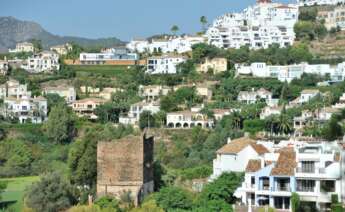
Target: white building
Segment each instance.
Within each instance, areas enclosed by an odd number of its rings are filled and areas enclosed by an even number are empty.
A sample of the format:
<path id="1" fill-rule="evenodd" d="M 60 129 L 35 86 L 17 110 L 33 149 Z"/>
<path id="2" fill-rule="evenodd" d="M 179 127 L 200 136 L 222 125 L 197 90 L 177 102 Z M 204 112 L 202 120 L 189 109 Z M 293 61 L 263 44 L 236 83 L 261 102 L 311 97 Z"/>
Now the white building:
<path id="1" fill-rule="evenodd" d="M 300 96 L 293 100 L 294 101 L 289 102 L 289 105 L 300 105 L 308 102 L 312 99 L 318 95 L 321 95 L 320 91 L 316 89 L 305 89 L 304 91 L 303 89 L 300 95 Z"/>
<path id="2" fill-rule="evenodd" d="M 131 51 L 135 51 L 140 53 L 147 52 L 151 53 L 155 52 L 170 53 L 183 53 L 191 51 L 192 49 L 191 47 L 195 44 L 201 43 L 205 42 L 205 38 L 201 36 L 191 36 L 185 35 L 187 36 L 170 37 L 166 37 L 162 39 L 153 39 L 150 41 L 142 39 L 134 39 L 129 43 L 127 44 L 127 48 L 131 50 Z"/>
<path id="3" fill-rule="evenodd" d="M 65 101 L 69 104 L 74 102 L 75 100 L 76 102 L 76 92 L 74 87 L 70 86 L 58 86 L 54 87 L 48 86 L 50 87 L 44 87 L 42 93 L 43 95 L 52 94 L 56 94 L 65 99 Z"/>
<path id="4" fill-rule="evenodd" d="M 186 59 L 186 58 L 182 56 L 176 56 L 165 55 L 161 56 L 151 57 L 147 59 L 147 70 L 146 72 L 150 74 L 176 74 L 177 72 L 177 65 L 187 60 Z"/>
<path id="5" fill-rule="evenodd" d="M 265 90 L 267 89 L 260 88 L 260 89 L 256 91 L 253 88 L 252 91 L 240 91 L 237 98 L 238 101 L 248 104 L 252 104 L 257 102 L 263 99 L 264 100 L 269 104 L 271 102 L 272 98 L 272 92 Z"/>
<path id="6" fill-rule="evenodd" d="M 191 110 L 193 111 L 182 111 L 167 113 L 166 119 L 167 127 L 170 128 L 192 128 L 196 126 L 199 126 L 203 128 L 212 128 L 214 125 L 214 120 L 211 118 L 207 117 L 207 115 L 203 114 L 199 111 Z"/>
<path id="7" fill-rule="evenodd" d="M 96 65 L 105 64 L 112 61 L 134 61 L 138 60 L 138 55 L 135 53 L 131 53 L 126 49 L 117 49 L 111 48 L 113 49 L 105 49 L 103 52 L 99 53 L 81 53 L 80 56 L 80 63 L 84 65 Z"/>
<path id="8" fill-rule="evenodd" d="M 256 5 L 247 8 L 240 13 L 229 13 L 219 17 L 215 20 L 212 25 L 208 30 L 206 34 L 208 38 L 208 42 L 220 48 L 239 48 L 242 46 L 248 46 L 253 49 L 264 48 L 268 48 L 271 44 L 276 44 L 282 47 L 294 44 L 295 34 L 293 28 L 298 19 L 298 6 L 294 4 L 285 5 L 278 3 L 272 3 L 271 0 L 258 0 Z"/>
<path id="9" fill-rule="evenodd" d="M 139 102 L 130 106 L 130 109 L 127 115 L 128 116 L 121 116 L 119 119 L 119 123 L 124 124 L 132 124 L 130 125 L 138 124 L 140 117 L 141 114 L 145 111 L 151 112 L 151 114 L 154 114 L 160 111 L 160 104 L 157 102 L 148 102 L 150 103 L 144 102 Z"/>
<path id="10" fill-rule="evenodd" d="M 34 52 L 34 45 L 32 43 L 26 42 L 21 42 L 23 43 L 18 43 L 16 44 L 16 48 L 14 49 L 9 49 L 9 52 L 12 53 L 30 52 Z"/>
<path id="11" fill-rule="evenodd" d="M 276 209 L 281 210 L 291 211 L 291 196 L 293 192 L 297 192 L 300 197 L 301 204 L 307 204 L 316 210 L 325 211 L 329 210 L 332 195 L 337 195 L 340 202 L 343 196 L 342 183 L 343 179 L 341 168 L 343 161 L 344 152 L 342 147 L 335 142 L 315 142 L 311 143 L 305 142 L 300 142 L 282 148 L 278 150 L 263 154 L 259 158 L 255 155 L 250 158 L 245 169 L 245 179 L 241 186 L 235 191 L 235 196 L 241 199 L 242 203 L 248 206 L 263 206 L 268 205 Z M 228 163 L 235 167 L 237 163 Z"/>
<path id="12" fill-rule="evenodd" d="M 344 4 L 345 2 L 345 0 L 297 0 L 298 3 L 300 7 L 306 6 L 323 5 L 333 5 Z"/>
<path id="13" fill-rule="evenodd" d="M 228 139 L 228 143 L 226 144 L 216 152 L 217 156 L 213 161 L 213 173 L 210 179 L 215 179 L 225 172 L 244 172 L 248 163 L 250 159 L 259 159 L 262 154 L 269 152 L 263 145 L 255 143 L 257 142 L 247 137 L 242 137 L 234 140 Z"/>
<path id="14" fill-rule="evenodd" d="M 27 96 L 23 96 L 18 98 L 14 97 L 7 97 L 4 99 L 4 103 L 2 111 L 2 113 L 5 117 L 13 119 L 16 118 L 19 120 L 19 123 L 36 123 L 36 124 L 44 122 L 47 118 L 47 101 L 45 98 L 41 97 L 36 97 L 32 98 Z"/>
<path id="15" fill-rule="evenodd" d="M 31 73 L 36 73 L 47 72 L 58 71 L 60 68 L 59 60 L 59 56 L 57 53 L 50 51 L 44 51 L 37 54 L 35 54 L 28 58 L 26 60 L 22 66 L 20 67 Z"/>
<path id="16" fill-rule="evenodd" d="M 0 99 L 4 99 L 6 97 L 11 97 L 20 98 L 24 96 L 31 96 L 31 92 L 27 90 L 27 84 L 20 84 L 20 82 L 16 80 L 12 79 L 10 79 L 5 83 L 1 85 L 0 86 Z"/>
<path id="17" fill-rule="evenodd" d="M 305 63 L 289 65 L 268 65 L 265 63 L 253 63 L 248 66 L 241 64 L 235 64 L 236 73 L 240 75 L 252 75 L 253 77 L 268 78 L 275 78 L 283 82 L 290 82 L 294 79 L 300 79 L 303 73 L 312 74 L 316 74 L 322 76 L 329 75 L 332 81 L 342 81 L 345 76 L 345 62 L 339 64 L 335 67 L 330 66 L 332 65 L 326 64 L 311 64 Z"/>

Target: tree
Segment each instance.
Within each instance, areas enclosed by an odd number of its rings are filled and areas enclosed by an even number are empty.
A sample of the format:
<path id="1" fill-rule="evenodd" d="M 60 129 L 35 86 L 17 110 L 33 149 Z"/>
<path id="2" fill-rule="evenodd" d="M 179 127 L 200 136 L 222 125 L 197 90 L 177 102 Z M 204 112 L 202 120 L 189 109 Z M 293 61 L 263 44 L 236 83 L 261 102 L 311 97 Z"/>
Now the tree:
<path id="1" fill-rule="evenodd" d="M 50 113 L 48 117 L 48 120 L 44 125 L 45 132 L 47 136 L 52 142 L 56 143 L 60 143 L 69 142 L 72 137 L 73 137 L 75 129 L 74 126 L 74 121 L 72 117 L 72 114 L 71 109 L 64 104 L 58 104 L 52 108 Z"/>
<path id="2" fill-rule="evenodd" d="M 206 30 L 206 26 L 208 22 L 206 16 L 201 16 L 200 18 L 200 22 L 202 26 L 202 31 L 205 32 Z"/>
<path id="3" fill-rule="evenodd" d="M 344 135 L 343 130 L 339 123 L 338 124 L 338 119 L 336 115 L 333 115 L 326 125 L 322 130 L 321 133 L 323 138 L 328 139 L 326 140 L 331 141 L 335 140 L 340 137 Z"/>
<path id="4" fill-rule="evenodd" d="M 243 123 L 244 127 L 244 131 L 247 132 L 248 132 L 253 135 L 255 135 L 255 133 L 259 132 L 263 130 L 264 130 L 265 126 L 265 122 L 263 120 L 257 119 L 252 119 L 250 120 L 245 120 Z"/>
<path id="5" fill-rule="evenodd" d="M 1 195 L 3 191 L 4 193 L 4 191 L 7 187 L 7 183 L 3 181 L 0 181 L 0 199 L 1 201 L 2 197 Z"/>
<path id="6" fill-rule="evenodd" d="M 213 211 L 226 212 L 232 212 L 233 210 L 232 206 L 224 201 L 225 200 L 212 200 L 208 201 L 199 203 L 200 206 L 196 208 L 193 208 L 193 211 L 198 212 L 209 212 Z"/>
<path id="7" fill-rule="evenodd" d="M 231 172 L 232 173 L 223 173 L 222 175 L 212 182 L 205 186 L 201 193 L 199 201 L 204 201 L 217 200 L 224 201 L 229 204 L 233 204 L 234 203 L 236 198 L 233 195 L 235 191 L 238 187 L 242 181 L 244 175 L 240 174 Z"/>
<path id="8" fill-rule="evenodd" d="M 192 200 L 190 194 L 186 191 L 180 188 L 176 187 L 166 187 L 164 188 L 163 188 L 156 194 L 155 199 L 158 205 L 158 206 L 162 207 L 165 211 L 176 209 L 179 209 L 190 210 L 192 206 Z"/>
<path id="9" fill-rule="evenodd" d="M 151 113 L 150 111 L 144 111 L 140 114 L 139 121 L 139 126 L 141 130 L 142 130 L 148 127 L 151 128 L 156 127 L 156 122 L 155 118 Z"/>
<path id="10" fill-rule="evenodd" d="M 41 40 L 36 39 L 32 39 L 28 41 L 32 43 L 34 47 L 34 51 L 37 52 L 39 52 L 43 50 L 42 44 Z"/>
<path id="11" fill-rule="evenodd" d="M 298 212 L 299 206 L 300 208 L 300 198 L 298 194 L 294 192 L 293 192 L 291 196 L 291 206 L 292 212 Z"/>
<path id="12" fill-rule="evenodd" d="M 175 36 L 176 34 L 179 30 L 179 27 L 177 25 L 173 25 L 171 28 L 171 31 Z"/>
<path id="13" fill-rule="evenodd" d="M 49 173 L 41 177 L 40 181 L 33 184 L 27 191 L 25 195 L 26 199 L 26 203 L 28 207 L 33 209 L 37 211 L 41 211 L 54 212 L 63 211 L 67 209 L 76 202 L 76 200 L 73 195 L 72 189 L 70 185 L 66 180 L 62 178 L 62 176 L 55 172 L 56 173 Z"/>
<path id="14" fill-rule="evenodd" d="M 100 198 L 95 201 L 95 205 L 98 205 L 101 209 L 105 209 L 114 211 L 118 211 L 120 210 L 119 207 L 119 201 L 116 199 L 112 197 L 108 196 L 105 196 Z"/>

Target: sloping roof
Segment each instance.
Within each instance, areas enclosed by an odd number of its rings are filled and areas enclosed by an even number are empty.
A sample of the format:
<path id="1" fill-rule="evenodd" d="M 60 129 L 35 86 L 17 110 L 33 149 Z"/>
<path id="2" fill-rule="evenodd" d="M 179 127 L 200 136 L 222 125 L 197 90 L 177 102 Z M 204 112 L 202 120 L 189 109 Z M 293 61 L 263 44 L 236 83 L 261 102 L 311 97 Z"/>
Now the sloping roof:
<path id="1" fill-rule="evenodd" d="M 255 172 L 261 169 L 261 161 L 259 160 L 250 159 L 248 162 L 248 163 L 245 170 L 247 172 Z"/>
<path id="2" fill-rule="evenodd" d="M 218 150 L 217 151 L 218 154 L 236 154 L 240 152 L 243 149 L 249 145 L 256 142 L 254 141 L 256 140 L 251 139 L 247 137 L 244 137 L 236 139 L 225 145 Z"/>
<path id="3" fill-rule="evenodd" d="M 300 93 L 303 94 L 316 94 L 320 92 L 318 89 L 305 89 Z"/>
<path id="4" fill-rule="evenodd" d="M 276 163 L 274 168 L 271 171 L 271 176 L 294 176 L 294 170 L 296 166 L 296 154 L 293 149 L 294 148 L 284 148 L 279 151 L 280 153 L 277 163 Z"/>
<path id="5" fill-rule="evenodd" d="M 264 154 L 265 153 L 269 153 L 269 151 L 266 147 L 261 144 L 258 144 L 255 143 L 251 144 L 251 145 L 256 152 L 260 155 Z"/>

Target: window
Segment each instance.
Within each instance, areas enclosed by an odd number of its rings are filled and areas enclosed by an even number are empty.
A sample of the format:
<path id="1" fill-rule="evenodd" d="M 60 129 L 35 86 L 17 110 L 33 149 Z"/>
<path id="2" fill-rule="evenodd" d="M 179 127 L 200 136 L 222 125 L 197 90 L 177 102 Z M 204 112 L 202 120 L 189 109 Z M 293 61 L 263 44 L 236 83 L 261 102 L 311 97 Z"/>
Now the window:
<path id="1" fill-rule="evenodd" d="M 306 192 L 314 192 L 315 182 L 314 180 L 297 180 L 297 191 Z"/>
<path id="2" fill-rule="evenodd" d="M 323 192 L 335 192 L 335 181 L 331 180 L 326 180 L 328 181 L 321 181 L 320 184 L 320 190 Z"/>
<path id="3" fill-rule="evenodd" d="M 315 162 L 313 161 L 303 161 L 301 162 L 302 164 L 302 172 L 305 173 L 315 173 Z"/>

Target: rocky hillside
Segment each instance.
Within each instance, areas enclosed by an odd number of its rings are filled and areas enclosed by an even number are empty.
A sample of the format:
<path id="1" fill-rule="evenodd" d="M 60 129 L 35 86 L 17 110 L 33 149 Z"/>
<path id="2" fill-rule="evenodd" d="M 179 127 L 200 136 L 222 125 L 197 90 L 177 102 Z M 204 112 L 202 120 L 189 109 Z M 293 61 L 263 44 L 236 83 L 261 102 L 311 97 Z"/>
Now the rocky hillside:
<path id="1" fill-rule="evenodd" d="M 49 46 L 66 43 L 67 42 L 74 42 L 85 47 L 96 47 L 115 46 L 124 45 L 124 42 L 114 37 L 108 38 L 94 39 L 90 39 L 78 37 L 66 36 L 61 36 L 55 35 L 47 31 L 41 27 L 38 23 L 27 21 L 22 21 L 12 17 L 0 17 L 0 52 L 6 52 L 10 48 L 14 48 L 16 43 L 19 42 L 26 41 L 30 39 L 37 39 L 41 40 L 44 48 L 48 48 Z"/>

